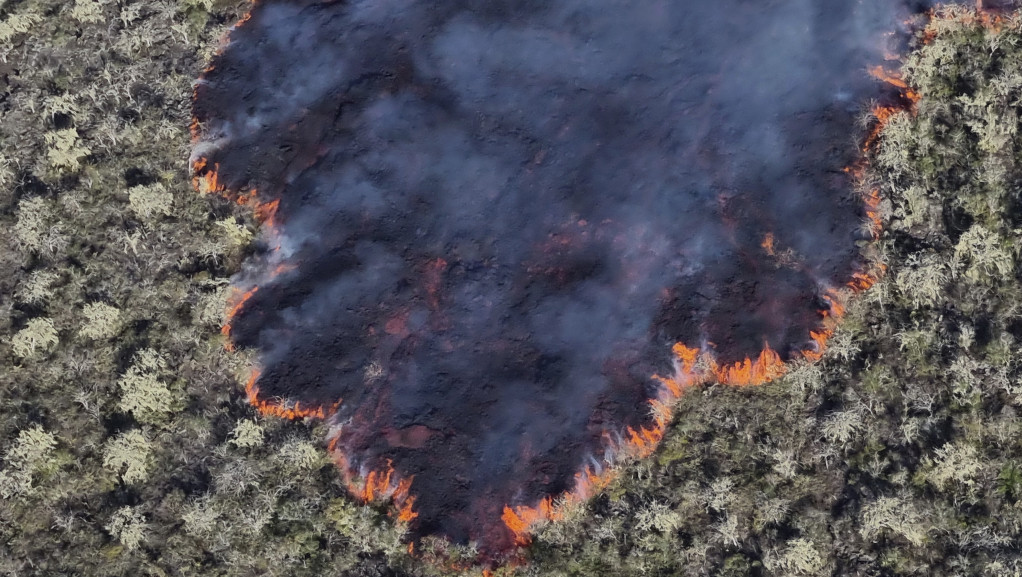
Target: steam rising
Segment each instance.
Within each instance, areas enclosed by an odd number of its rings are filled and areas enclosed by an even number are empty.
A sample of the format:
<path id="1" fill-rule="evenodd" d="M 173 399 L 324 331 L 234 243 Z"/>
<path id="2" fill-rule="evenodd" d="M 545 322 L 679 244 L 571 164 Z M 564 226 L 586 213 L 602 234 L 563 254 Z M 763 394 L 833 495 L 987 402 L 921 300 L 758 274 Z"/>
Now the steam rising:
<path id="1" fill-rule="evenodd" d="M 857 161 L 856 120 L 868 98 L 884 97 L 882 85 L 866 73 L 899 38 L 891 35 L 920 2 L 785 0 L 669 1 L 665 0 L 305 1 L 268 0 L 258 4 L 196 87 L 195 114 L 203 129 L 192 160 L 234 193 L 255 190 L 260 202 L 280 201 L 259 252 L 235 281 L 242 291 L 258 286 L 231 321 L 233 342 L 259 351 L 258 397 L 336 408 L 336 445 L 356 474 L 389 469 L 413 483 L 415 535 L 438 534 L 494 552 L 509 548 L 513 535 L 499 522 L 503 505 L 528 505 L 570 489 L 586 464 L 605 465 L 604 451 L 624 429 L 649 423 L 649 400 L 658 394 L 653 374 L 670 374 L 674 343 L 705 348 L 725 364 L 756 356 L 767 345 L 785 360 L 812 346 L 809 333 L 820 324 L 826 290 L 846 284 L 857 270 L 864 215 L 844 168 Z"/>

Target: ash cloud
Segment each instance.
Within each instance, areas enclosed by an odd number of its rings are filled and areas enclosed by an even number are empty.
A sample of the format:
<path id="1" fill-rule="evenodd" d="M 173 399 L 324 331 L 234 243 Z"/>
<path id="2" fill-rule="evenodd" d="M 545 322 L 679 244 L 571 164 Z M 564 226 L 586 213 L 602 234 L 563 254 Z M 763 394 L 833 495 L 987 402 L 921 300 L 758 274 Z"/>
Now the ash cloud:
<path id="1" fill-rule="evenodd" d="M 391 463 L 417 496 L 413 535 L 438 534 L 497 553 L 511 546 L 511 535 L 499 520 L 503 505 L 528 505 L 572 488 L 576 471 L 603 456 L 606 434 L 649 423 L 648 399 L 657 396 L 652 374 L 671 372 L 671 344 L 707 345 L 725 364 L 756 355 L 767 344 L 785 359 L 810 346 L 809 332 L 819 324 L 825 289 L 846 283 L 857 269 L 863 214 L 843 168 L 857 161 L 856 120 L 868 99 L 894 97 L 865 72 L 905 37 L 900 22 L 927 6 L 918 2 L 785 0 L 678 2 L 664 0 L 302 1 L 263 0 L 196 86 L 195 111 L 203 132 L 195 151 L 233 191 L 256 189 L 262 201 L 280 200 L 274 226 L 235 283 L 259 288 L 231 324 L 234 342 L 260 352 L 259 396 L 332 406 L 338 399 L 338 446 L 363 473 Z M 768 232 L 776 249 L 762 247 Z"/>

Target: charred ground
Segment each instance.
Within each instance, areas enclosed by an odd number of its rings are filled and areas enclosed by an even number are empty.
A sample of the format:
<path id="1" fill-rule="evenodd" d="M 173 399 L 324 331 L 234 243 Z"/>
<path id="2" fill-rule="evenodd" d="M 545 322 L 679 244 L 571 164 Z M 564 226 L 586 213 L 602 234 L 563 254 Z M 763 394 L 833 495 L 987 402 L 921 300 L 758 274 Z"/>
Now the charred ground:
<path id="1" fill-rule="evenodd" d="M 571 489 L 584 466 L 603 467 L 622 432 L 649 424 L 649 401 L 659 394 L 654 374 L 671 374 L 675 342 L 706 349 L 724 366 L 773 350 L 784 360 L 802 357 L 829 306 L 823 295 L 850 282 L 862 266 L 857 241 L 866 240 L 864 210 L 847 169 L 861 159 L 854 123 L 872 98 L 894 99 L 897 93 L 865 72 L 906 39 L 900 26 L 919 6 L 878 1 L 855 4 L 778 2 L 677 5 L 652 0 L 635 4 L 573 2 L 508 4 L 485 2 L 260 2 L 233 33 L 197 86 L 194 109 L 200 137 L 192 157 L 198 174 L 233 196 L 250 195 L 273 210 L 264 234 L 265 247 L 235 282 L 247 295 L 229 322 L 234 345 L 259 350 L 258 396 L 309 406 L 339 407 L 334 442 L 357 475 L 393 467 L 402 478 L 414 478 L 416 534 L 441 534 L 461 543 L 475 541 L 491 552 L 509 549 L 512 535 L 498 520 L 504 506 L 529 505 Z"/>

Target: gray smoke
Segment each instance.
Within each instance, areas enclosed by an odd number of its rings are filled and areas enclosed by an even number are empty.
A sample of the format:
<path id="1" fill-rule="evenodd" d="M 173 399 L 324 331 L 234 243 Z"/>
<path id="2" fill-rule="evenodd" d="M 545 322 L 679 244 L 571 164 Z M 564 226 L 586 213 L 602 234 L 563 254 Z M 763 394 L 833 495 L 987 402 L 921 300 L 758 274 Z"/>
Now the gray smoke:
<path id="1" fill-rule="evenodd" d="M 863 210 L 843 169 L 859 159 L 856 120 L 869 98 L 897 98 L 865 72 L 906 39 L 901 22 L 926 6 L 909 1 L 727 0 L 681 2 L 662 0 L 266 1 L 259 3 L 198 86 L 195 111 L 204 131 L 193 157 L 206 159 L 232 191 L 255 188 L 263 202 L 279 198 L 278 224 L 235 283 L 260 288 L 233 324 L 235 342 L 260 351 L 260 394 L 329 405 L 341 398 L 339 447 L 365 472 L 391 461 L 418 497 L 415 535 L 436 533 L 498 553 L 512 543 L 499 518 L 503 505 L 528 505 L 572 487 L 573 475 L 604 448 L 603 434 L 648 423 L 648 400 L 657 394 L 652 374 L 670 372 L 670 346 L 676 342 L 710 347 L 722 362 L 737 362 L 769 345 L 786 359 L 809 346 L 809 332 L 819 324 L 824 290 L 846 283 L 857 269 Z M 760 246 L 769 232 L 783 260 Z M 282 260 L 295 266 L 289 272 L 271 273 Z"/>

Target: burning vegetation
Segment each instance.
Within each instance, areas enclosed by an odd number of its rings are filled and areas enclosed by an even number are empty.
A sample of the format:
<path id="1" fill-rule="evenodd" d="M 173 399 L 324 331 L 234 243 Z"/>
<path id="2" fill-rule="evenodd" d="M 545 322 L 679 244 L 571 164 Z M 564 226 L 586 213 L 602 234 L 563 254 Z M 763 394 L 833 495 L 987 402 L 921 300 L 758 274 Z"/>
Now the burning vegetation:
<path id="1" fill-rule="evenodd" d="M 613 575 L 617 576 L 1022 575 L 1022 273 L 1019 238 L 1022 227 L 1022 15 L 946 7 L 913 19 L 894 2 L 639 2 L 635 11 L 613 14 L 613 2 L 541 2 L 535 20 L 519 13 L 528 2 L 431 3 L 430 11 L 403 0 L 292 3 L 303 17 L 253 12 L 198 87 L 194 175 L 183 169 L 195 76 L 239 3 L 184 0 L 27 0 L 0 6 L 0 240 L 0 399 L 0 566 L 5 574 L 419 577 Z M 886 33 L 910 19 L 918 34 L 904 53 Z M 678 35 L 682 4 L 705 30 Z M 515 550 L 529 565 L 494 567 L 506 550 Z M 571 10 L 578 5 L 606 7 L 607 15 Z"/>
<path id="2" fill-rule="evenodd" d="M 389 500 L 415 540 L 430 534 L 477 545 L 486 557 L 497 560 L 530 541 L 530 530 L 605 487 L 621 459 L 650 456 L 672 421 L 672 405 L 689 387 L 708 382 L 737 386 L 759 385 L 784 375 L 792 361 L 821 359 L 851 296 L 873 286 L 885 265 L 862 258 L 858 245 L 882 234 L 882 196 L 863 182 L 862 152 L 870 153 L 888 120 L 921 98 L 896 73 L 875 64 L 907 39 L 909 8 L 878 0 L 809 14 L 776 5 L 672 8 L 651 0 L 620 13 L 570 1 L 524 7 L 315 2 L 260 1 L 238 25 L 195 87 L 194 186 L 251 207 L 263 227 L 258 248 L 235 282 L 223 331 L 228 346 L 257 350 L 259 363 L 245 386 L 250 400 L 263 414 L 324 419 L 331 424 L 329 444 L 352 494 L 365 501 Z M 846 139 L 864 101 L 879 101 L 860 149 Z M 740 46 L 722 45 L 720 31 L 743 19 L 763 23 Z M 805 18 L 810 25 L 780 42 L 774 32 Z M 860 24 L 878 17 L 890 26 L 864 35 Z"/>

